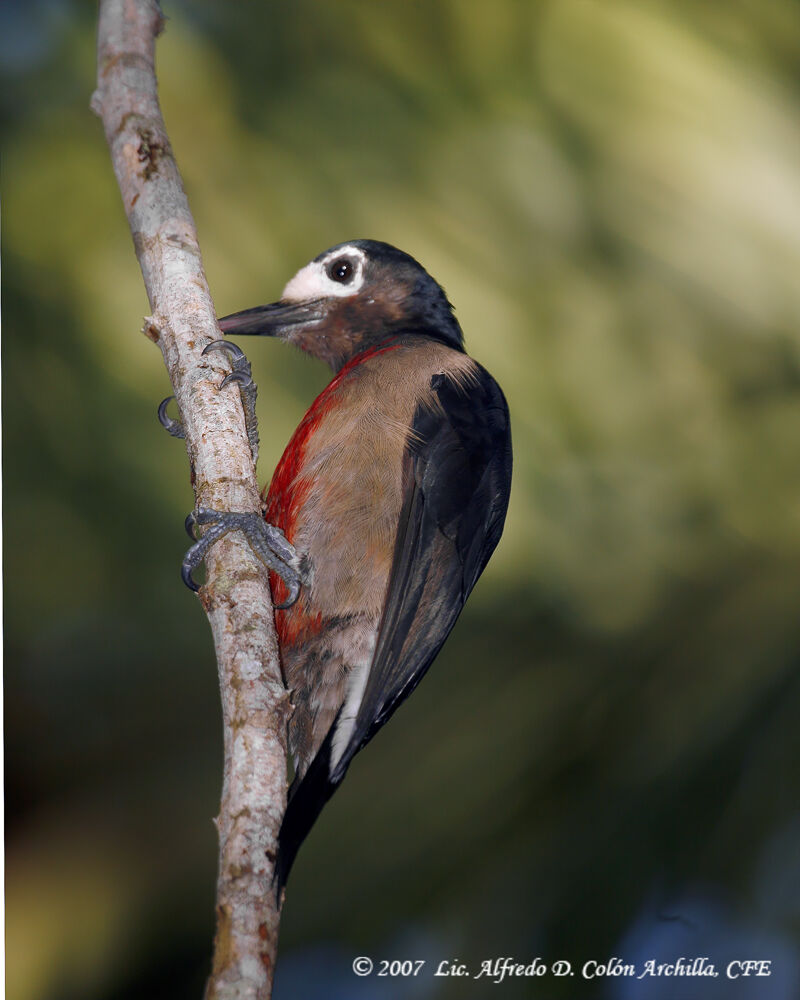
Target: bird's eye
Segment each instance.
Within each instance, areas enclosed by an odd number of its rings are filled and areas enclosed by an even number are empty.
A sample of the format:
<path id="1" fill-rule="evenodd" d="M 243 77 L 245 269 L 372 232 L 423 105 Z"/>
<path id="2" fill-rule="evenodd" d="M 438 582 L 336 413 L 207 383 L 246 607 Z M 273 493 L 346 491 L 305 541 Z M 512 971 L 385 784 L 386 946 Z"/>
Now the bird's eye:
<path id="1" fill-rule="evenodd" d="M 356 268 L 352 260 L 346 257 L 342 257 L 336 259 L 327 266 L 326 270 L 330 279 L 342 284 L 349 284 L 352 280 L 356 272 Z"/>

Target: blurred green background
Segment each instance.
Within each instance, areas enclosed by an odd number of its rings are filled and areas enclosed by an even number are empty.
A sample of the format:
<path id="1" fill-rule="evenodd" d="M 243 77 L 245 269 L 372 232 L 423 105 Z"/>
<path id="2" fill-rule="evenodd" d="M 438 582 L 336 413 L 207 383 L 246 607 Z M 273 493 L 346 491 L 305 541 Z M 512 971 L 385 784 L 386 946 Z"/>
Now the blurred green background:
<path id="1" fill-rule="evenodd" d="M 415 255 L 449 291 L 472 351 L 505 388 L 514 421 L 515 481 L 506 536 L 427 681 L 353 766 L 300 855 L 285 908 L 276 998 L 484 997 L 487 984 L 430 975 L 439 959 L 593 960 L 691 957 L 772 959 L 768 980 L 511 980 L 491 989 L 504 997 L 791 998 L 800 995 L 800 676 L 800 5 L 794 0 L 379 0 L 240 2 L 164 2 L 170 21 L 157 49 L 162 106 L 197 224 L 219 314 L 273 300 L 295 270 L 330 244 L 361 235 L 388 241 Z M 198 602 L 179 582 L 183 518 L 192 505 L 185 451 L 155 423 L 155 404 L 170 391 L 159 351 L 138 332 L 148 308 L 100 125 L 88 110 L 94 75 L 95 7 L 77 0 L 9 0 L 0 7 L 3 127 L 3 366 L 8 996 L 13 1000 L 200 997 L 212 938 L 221 737 L 211 637 Z M 260 389 L 261 479 L 266 481 L 292 429 L 327 377 L 324 368 L 274 342 L 247 343 Z M 429 960 L 418 980 L 356 979 L 349 968 L 355 955 Z"/>

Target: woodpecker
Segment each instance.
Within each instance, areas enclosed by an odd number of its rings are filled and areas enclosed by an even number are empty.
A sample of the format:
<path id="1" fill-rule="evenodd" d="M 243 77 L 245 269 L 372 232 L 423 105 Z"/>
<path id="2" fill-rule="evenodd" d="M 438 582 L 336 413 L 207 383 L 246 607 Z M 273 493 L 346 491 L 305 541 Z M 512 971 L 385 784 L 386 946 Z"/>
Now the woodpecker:
<path id="1" fill-rule="evenodd" d="M 508 409 L 502 391 L 487 371 L 465 353 L 462 331 L 443 290 L 415 259 L 390 245 L 372 240 L 353 240 L 322 252 L 288 282 L 279 301 L 226 316 L 218 324 L 225 335 L 260 335 L 280 338 L 327 363 L 336 374 L 300 421 L 264 494 L 264 516 L 198 511 L 190 523 L 211 525 L 184 561 L 184 579 L 195 588 L 191 575 L 212 543 L 227 530 L 243 530 L 270 571 L 282 668 L 293 705 L 287 736 L 295 772 L 280 833 L 276 875 L 278 899 L 299 848 L 327 801 L 342 781 L 355 754 L 364 747 L 420 682 L 446 639 L 499 540 L 508 506 L 512 460 Z M 221 340 L 206 348 L 232 348 L 235 379 L 248 386 L 250 369 L 241 351 Z"/>

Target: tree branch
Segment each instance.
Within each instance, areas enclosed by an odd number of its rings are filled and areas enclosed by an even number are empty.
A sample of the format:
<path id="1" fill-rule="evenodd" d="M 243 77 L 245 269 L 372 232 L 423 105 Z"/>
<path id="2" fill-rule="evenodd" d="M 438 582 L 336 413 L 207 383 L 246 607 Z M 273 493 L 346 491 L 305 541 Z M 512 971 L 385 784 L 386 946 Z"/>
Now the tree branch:
<path id="1" fill-rule="evenodd" d="M 155 39 L 164 23 L 156 0 L 101 0 L 98 37 L 98 84 L 91 107 L 101 117 L 152 310 L 144 332 L 161 347 L 181 415 L 197 505 L 217 510 L 251 512 L 262 509 L 237 385 L 218 389 L 229 369 L 223 356 L 201 357 L 202 348 L 220 336 L 205 276 L 195 227 L 160 112 L 154 66 Z M 279 912 L 271 886 L 278 831 L 286 803 L 285 723 L 289 700 L 282 682 L 267 573 L 241 538 L 232 534 L 215 545 L 209 554 L 207 582 L 200 595 L 211 626 L 217 656 L 224 722 L 224 779 L 218 827 L 220 843 L 215 954 L 206 998 L 233 1000 L 270 997 L 279 925 Z"/>

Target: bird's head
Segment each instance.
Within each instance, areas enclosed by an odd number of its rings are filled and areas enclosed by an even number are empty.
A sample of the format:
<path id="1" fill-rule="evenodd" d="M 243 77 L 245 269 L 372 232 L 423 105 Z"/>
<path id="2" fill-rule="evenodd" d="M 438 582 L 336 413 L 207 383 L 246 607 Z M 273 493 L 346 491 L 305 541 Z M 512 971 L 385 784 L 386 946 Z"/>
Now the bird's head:
<path id="1" fill-rule="evenodd" d="M 301 269 L 287 284 L 279 301 L 233 314 L 220 320 L 220 327 L 224 334 L 275 336 L 294 344 L 310 354 L 327 362 L 336 371 L 361 352 L 401 334 L 435 338 L 458 350 L 463 350 L 463 335 L 444 291 L 414 258 L 387 244 L 369 240 L 355 240 L 330 248 Z"/>

